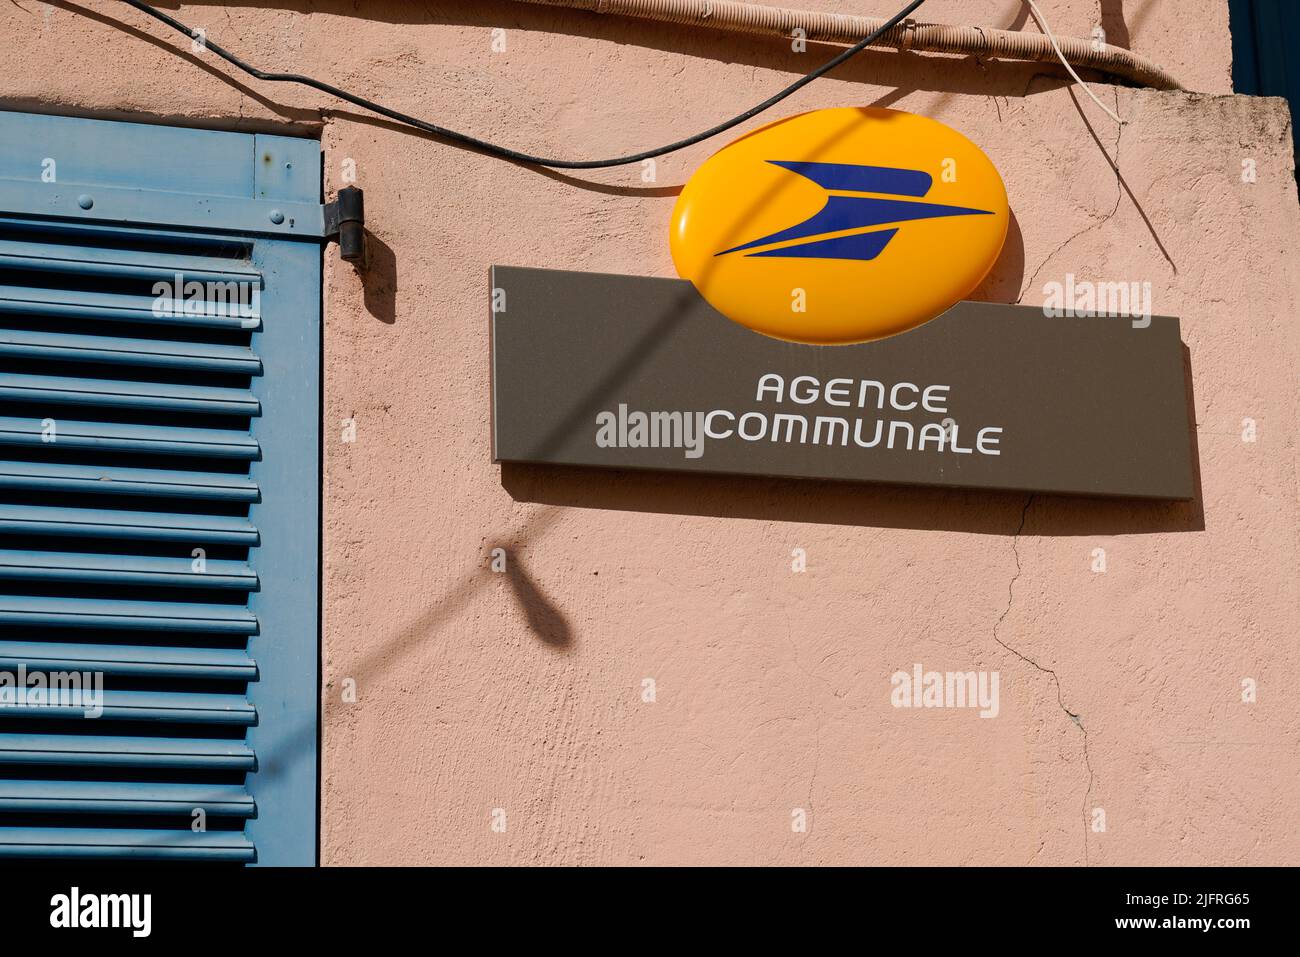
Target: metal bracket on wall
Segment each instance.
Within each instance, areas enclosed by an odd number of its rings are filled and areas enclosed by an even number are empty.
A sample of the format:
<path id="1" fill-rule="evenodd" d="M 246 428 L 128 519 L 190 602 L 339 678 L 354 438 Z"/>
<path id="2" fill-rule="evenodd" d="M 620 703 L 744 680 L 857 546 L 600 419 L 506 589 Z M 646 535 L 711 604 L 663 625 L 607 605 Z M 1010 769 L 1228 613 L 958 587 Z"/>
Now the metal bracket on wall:
<path id="1" fill-rule="evenodd" d="M 349 186 L 339 190 L 336 200 L 324 205 L 324 239 L 334 238 L 338 241 L 341 259 L 356 264 L 365 264 L 365 235 L 364 194 L 362 189 Z"/>

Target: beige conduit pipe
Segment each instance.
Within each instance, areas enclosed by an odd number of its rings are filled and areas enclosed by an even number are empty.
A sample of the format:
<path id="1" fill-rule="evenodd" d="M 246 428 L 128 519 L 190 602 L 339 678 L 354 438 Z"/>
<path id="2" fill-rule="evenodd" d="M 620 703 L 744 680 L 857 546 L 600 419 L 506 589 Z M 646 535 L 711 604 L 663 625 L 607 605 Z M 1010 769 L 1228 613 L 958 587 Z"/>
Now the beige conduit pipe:
<path id="1" fill-rule="evenodd" d="M 585 11 L 740 32 L 790 37 L 799 28 L 807 40 L 853 44 L 880 27 L 886 19 L 786 9 L 732 0 L 519 0 L 526 3 L 580 9 Z M 1036 62 L 1059 62 L 1047 35 L 1016 31 L 919 23 L 907 20 L 883 35 L 876 45 L 900 49 Z M 1062 53 L 1069 64 L 1158 89 L 1181 89 L 1180 84 L 1160 66 L 1125 49 L 1080 38 L 1057 37 Z"/>

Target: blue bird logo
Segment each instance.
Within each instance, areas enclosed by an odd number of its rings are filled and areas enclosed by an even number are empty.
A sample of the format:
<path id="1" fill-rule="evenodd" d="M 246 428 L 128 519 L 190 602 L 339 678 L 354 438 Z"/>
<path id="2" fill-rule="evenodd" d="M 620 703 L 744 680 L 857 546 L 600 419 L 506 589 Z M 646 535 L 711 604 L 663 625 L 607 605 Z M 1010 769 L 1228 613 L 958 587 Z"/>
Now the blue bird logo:
<path id="1" fill-rule="evenodd" d="M 928 193 L 933 183 L 931 175 L 919 170 L 852 164 L 767 160 L 819 185 L 828 192 L 826 203 L 816 214 L 798 224 L 713 254 L 719 256 L 749 250 L 749 257 L 779 257 L 869 261 L 878 257 L 898 231 L 898 227 L 877 230 L 872 227 L 934 218 L 973 215 L 992 215 L 992 211 L 917 201 Z M 910 198 L 888 199 L 878 197 L 846 194 L 869 193 Z M 828 235 L 853 230 L 849 235 Z"/>

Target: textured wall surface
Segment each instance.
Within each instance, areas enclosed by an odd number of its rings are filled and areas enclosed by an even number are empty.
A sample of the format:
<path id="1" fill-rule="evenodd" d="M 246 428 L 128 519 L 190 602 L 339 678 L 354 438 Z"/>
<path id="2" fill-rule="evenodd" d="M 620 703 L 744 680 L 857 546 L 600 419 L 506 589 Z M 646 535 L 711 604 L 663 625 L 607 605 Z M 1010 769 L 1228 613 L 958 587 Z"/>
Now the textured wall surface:
<path id="1" fill-rule="evenodd" d="M 1193 378 L 1200 498 L 1191 505 L 492 466 L 488 454 L 487 267 L 493 263 L 671 276 L 666 224 L 677 189 L 718 143 L 659 159 L 652 183 L 638 166 L 573 177 L 509 165 L 406 132 L 303 90 L 249 80 L 117 3 L 0 5 L 0 100 L 3 106 L 320 133 L 330 193 L 351 159 L 365 192 L 375 257 L 366 277 L 326 255 L 323 835 L 325 863 L 1300 863 L 1300 749 L 1297 417 L 1300 413 L 1300 278 L 1293 251 L 1299 223 L 1287 111 L 1283 101 L 1229 97 L 1226 12 L 1218 2 L 1042 2 L 1055 31 L 1085 36 L 1099 20 L 1202 93 L 1160 93 L 1093 85 L 1128 123 L 1121 129 L 1049 67 L 873 52 L 781 105 L 774 116 L 825 106 L 877 104 L 923 113 L 951 124 L 986 149 L 1006 180 L 1015 220 L 1002 258 L 976 298 L 1039 304 L 1047 282 L 1080 279 L 1151 282 L 1154 312 L 1180 315 Z M 773 42 L 503 3 L 447 4 L 184 5 L 178 15 L 268 68 L 302 69 L 455 127 L 525 148 L 585 158 L 655 145 L 754 104 L 825 53 Z M 969 710 L 892 708 L 890 674 L 919 662 L 927 669 L 998 671 L 1002 701 L 996 719 Z M 1020 3 L 932 2 L 924 20 L 1024 26 Z M 507 572 L 490 571 L 491 549 L 508 550 Z M 807 551 L 807 572 L 790 571 L 794 548 Z M 356 419 L 356 443 L 340 441 L 346 418 Z M 493 28 L 505 28 L 506 51 L 492 52 Z M 492 831 L 494 808 L 505 809 L 506 833 Z M 1258 700 L 1242 701 L 1243 679 L 1257 683 Z"/>

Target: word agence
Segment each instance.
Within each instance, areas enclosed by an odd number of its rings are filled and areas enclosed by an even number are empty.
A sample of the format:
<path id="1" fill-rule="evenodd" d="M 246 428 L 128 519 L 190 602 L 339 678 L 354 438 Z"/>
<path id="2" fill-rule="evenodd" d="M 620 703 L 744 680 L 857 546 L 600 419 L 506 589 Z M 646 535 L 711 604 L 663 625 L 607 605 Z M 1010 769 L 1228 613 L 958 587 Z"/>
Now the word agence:
<path id="1" fill-rule="evenodd" d="M 920 424 L 890 417 L 845 417 L 836 415 L 754 411 L 739 413 L 726 409 L 698 412 L 629 410 L 626 404 L 597 413 L 595 442 L 598 448 L 683 448 L 688 459 L 701 458 L 706 440 L 740 439 L 749 442 L 764 441 L 848 447 L 851 438 L 855 447 L 947 452 L 999 456 L 1002 427 L 986 426 L 977 431 L 974 443 L 963 447 L 960 426 L 947 415 L 950 385 L 938 384 L 923 386 L 904 381 L 888 386 L 878 380 L 837 378 L 821 383 L 817 377 L 802 374 L 791 379 L 788 386 L 780 374 L 766 373 L 758 379 L 754 401 L 807 406 L 819 402 L 832 407 L 917 412 L 946 417 L 939 421 Z"/>
<path id="2" fill-rule="evenodd" d="M 899 419 L 853 417 L 851 426 L 848 418 L 831 415 L 810 416 L 791 412 L 769 414 L 753 411 L 738 416 L 727 410 L 714 410 L 704 417 L 704 435 L 717 440 L 735 435 L 747 441 L 758 441 L 770 435 L 770 441 L 808 443 L 810 423 L 812 444 L 848 445 L 850 436 L 856 446 L 871 448 L 881 444 L 888 449 L 926 450 L 928 442 L 934 450 L 966 454 L 1000 455 L 1001 427 L 989 426 L 979 429 L 973 446 L 960 446 L 960 426 L 950 419 L 920 425 Z M 755 401 L 809 405 L 822 401 L 827 406 L 905 412 L 918 411 L 947 416 L 949 385 L 933 384 L 924 387 L 904 380 L 888 387 L 878 380 L 835 378 L 822 383 L 816 376 L 802 375 L 792 378 L 787 386 L 783 376 L 769 372 L 758 379 Z M 715 429 L 714 418 L 724 418 L 733 424 L 724 431 Z M 875 423 L 870 438 L 863 435 L 863 421 Z"/>

